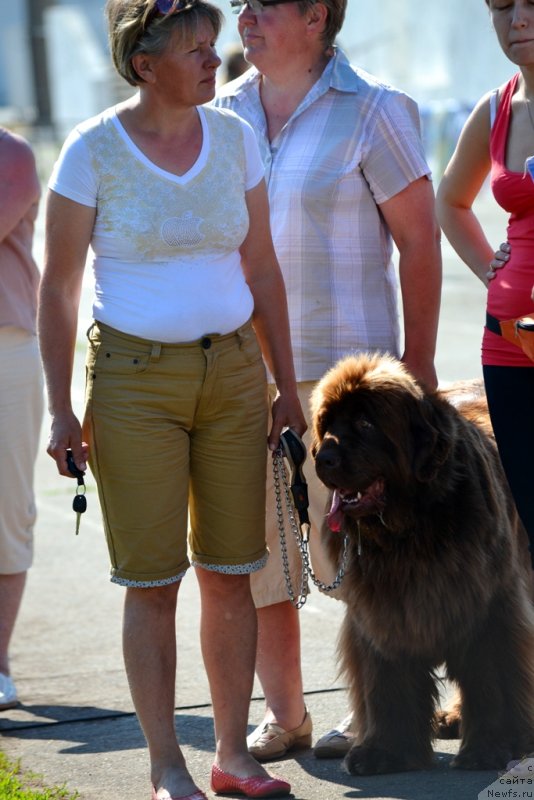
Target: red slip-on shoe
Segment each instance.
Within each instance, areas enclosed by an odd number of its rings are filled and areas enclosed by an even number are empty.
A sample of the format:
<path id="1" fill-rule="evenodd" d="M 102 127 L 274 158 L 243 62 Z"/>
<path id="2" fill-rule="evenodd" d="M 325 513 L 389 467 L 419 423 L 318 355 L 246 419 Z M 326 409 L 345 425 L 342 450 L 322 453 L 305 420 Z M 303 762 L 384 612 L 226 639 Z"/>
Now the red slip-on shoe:
<path id="1" fill-rule="evenodd" d="M 241 794 L 249 798 L 269 798 L 289 795 L 291 788 L 289 783 L 280 779 L 258 775 L 246 778 L 242 778 L 226 773 L 214 764 L 211 773 L 211 787 L 214 792 L 218 794 Z"/>

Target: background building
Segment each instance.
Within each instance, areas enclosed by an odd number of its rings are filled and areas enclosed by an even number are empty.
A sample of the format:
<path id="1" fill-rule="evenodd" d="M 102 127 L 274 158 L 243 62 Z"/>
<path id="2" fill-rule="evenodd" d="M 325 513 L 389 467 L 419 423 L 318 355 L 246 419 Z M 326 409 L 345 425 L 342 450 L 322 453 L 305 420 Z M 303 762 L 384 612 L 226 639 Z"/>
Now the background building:
<path id="1" fill-rule="evenodd" d="M 484 92 L 503 82 L 514 71 L 497 44 L 484 0 L 380 0 L 348 0 L 347 19 L 339 41 L 351 60 L 412 95 L 420 105 L 427 148 L 434 168 L 439 172 L 449 155 L 467 113 Z M 74 124 L 96 113 L 133 90 L 114 74 L 108 56 L 103 9 L 105 0 L 0 0 L 0 122 L 31 129 L 32 138 L 62 141 Z M 227 20 L 219 42 L 221 54 L 228 43 L 237 40 L 236 19 L 225 0 L 215 0 L 225 13 Z"/>

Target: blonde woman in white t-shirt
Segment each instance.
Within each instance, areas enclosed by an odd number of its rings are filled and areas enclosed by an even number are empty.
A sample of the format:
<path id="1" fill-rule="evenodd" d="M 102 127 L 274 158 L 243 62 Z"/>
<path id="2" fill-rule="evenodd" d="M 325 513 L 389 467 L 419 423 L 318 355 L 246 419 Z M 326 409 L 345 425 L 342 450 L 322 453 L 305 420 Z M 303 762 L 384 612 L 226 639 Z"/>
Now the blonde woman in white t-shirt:
<path id="1" fill-rule="evenodd" d="M 272 244 L 263 169 L 252 129 L 231 112 L 200 107 L 214 97 L 220 10 L 202 0 L 109 0 L 107 7 L 111 49 L 116 69 L 138 91 L 128 100 L 77 127 L 68 138 L 50 180 L 46 224 L 46 259 L 40 295 L 39 330 L 52 419 L 48 450 L 62 475 L 69 475 L 65 451 L 70 448 L 79 471 L 91 467 L 98 486 L 111 562 L 111 580 L 126 587 L 123 646 L 126 668 L 134 705 L 150 749 L 152 800 L 199 800 L 205 797 L 187 770 L 174 730 L 176 649 L 175 616 L 179 584 L 191 562 L 195 567 L 202 599 L 201 641 L 213 702 L 217 747 L 210 781 L 213 791 L 265 797 L 288 793 L 289 783 L 269 776 L 246 750 L 246 725 L 254 671 L 256 619 L 248 575 L 264 566 L 267 556 L 264 532 L 267 402 L 265 360 L 279 388 L 267 445 L 273 450 L 285 425 L 302 434 L 306 426 L 297 397 L 283 282 Z M 71 410 L 70 388 L 81 282 L 89 246 L 93 250 L 94 323 L 88 335 L 86 411 L 82 426 Z"/>

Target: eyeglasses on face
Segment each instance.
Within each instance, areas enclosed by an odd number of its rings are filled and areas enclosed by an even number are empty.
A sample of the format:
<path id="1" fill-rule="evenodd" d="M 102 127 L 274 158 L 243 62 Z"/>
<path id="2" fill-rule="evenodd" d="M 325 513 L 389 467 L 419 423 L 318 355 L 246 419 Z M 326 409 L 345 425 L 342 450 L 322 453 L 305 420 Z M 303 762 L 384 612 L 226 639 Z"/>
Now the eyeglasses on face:
<path id="1" fill-rule="evenodd" d="M 287 3 L 298 2 L 298 0 L 229 0 L 234 13 L 238 14 L 243 9 L 246 7 L 250 9 L 254 14 L 261 14 L 266 7 Z"/>

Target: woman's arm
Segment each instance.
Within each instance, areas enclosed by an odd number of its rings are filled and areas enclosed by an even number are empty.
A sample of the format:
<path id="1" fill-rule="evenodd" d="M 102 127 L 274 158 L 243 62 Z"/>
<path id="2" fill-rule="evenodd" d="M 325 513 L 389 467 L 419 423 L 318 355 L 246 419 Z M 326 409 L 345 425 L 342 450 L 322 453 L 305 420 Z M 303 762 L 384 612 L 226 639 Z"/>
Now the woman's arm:
<path id="1" fill-rule="evenodd" d="M 491 168 L 490 149 L 490 124 L 489 95 L 485 95 L 479 102 L 468 119 L 462 131 L 455 151 L 446 169 L 437 193 L 437 208 L 438 218 L 445 234 L 456 252 L 486 287 L 490 276 L 487 272 L 494 257 L 494 251 L 487 239 L 478 219 L 472 210 L 472 206 Z"/>
<path id="2" fill-rule="evenodd" d="M 0 241 L 4 240 L 18 224 L 32 206 L 38 203 L 40 194 L 40 186 L 33 153 L 28 143 L 20 137 L 9 132 L 0 138 Z"/>
<path id="3" fill-rule="evenodd" d="M 38 328 L 41 353 L 46 380 L 50 413 L 52 418 L 50 438 L 47 451 L 56 461 L 60 474 L 70 475 L 66 465 L 66 449 L 71 447 L 75 462 L 79 469 L 86 470 L 87 445 L 82 444 L 81 426 L 74 414 L 71 403 L 71 383 L 77 330 L 78 312 L 83 274 L 97 210 L 70 200 L 50 190 L 47 198 L 44 267 L 39 293 Z"/>
<path id="4" fill-rule="evenodd" d="M 298 400 L 290 336 L 285 286 L 273 246 L 269 221 L 269 208 L 264 180 L 245 194 L 249 216 L 249 231 L 240 249 L 244 274 L 254 299 L 253 323 L 264 358 L 276 382 L 278 396 L 273 406 L 273 422 L 269 437 L 269 445 L 272 450 L 277 446 L 280 433 L 284 426 L 290 427 L 302 436 L 307 426 Z"/>
<path id="5" fill-rule="evenodd" d="M 399 252 L 399 273 L 404 322 L 404 349 L 402 360 L 416 378 L 432 390 L 438 386 L 434 363 L 440 306 L 442 273 L 441 264 L 440 233 L 436 218 L 434 195 L 431 182 L 425 177 L 421 177 L 410 184 L 401 192 L 379 206 Z"/>

